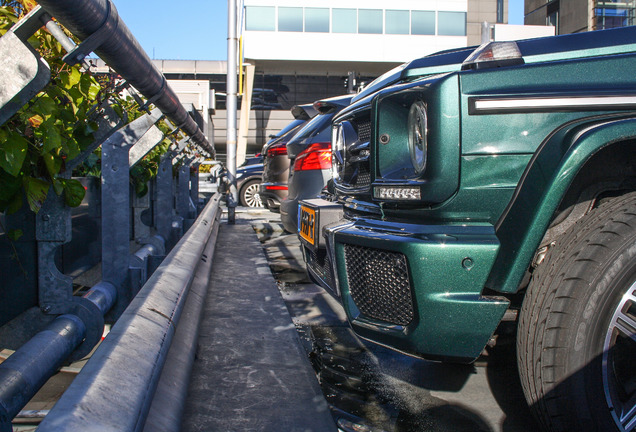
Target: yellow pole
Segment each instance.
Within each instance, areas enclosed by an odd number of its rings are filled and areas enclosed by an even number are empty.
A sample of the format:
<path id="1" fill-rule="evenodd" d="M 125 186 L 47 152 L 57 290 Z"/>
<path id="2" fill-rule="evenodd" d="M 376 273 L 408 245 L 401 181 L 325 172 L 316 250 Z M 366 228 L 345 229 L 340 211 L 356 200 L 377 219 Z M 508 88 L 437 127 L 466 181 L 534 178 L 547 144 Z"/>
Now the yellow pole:
<path id="1" fill-rule="evenodd" d="M 243 63 L 243 39 L 241 35 L 239 38 L 239 86 L 238 95 L 242 95 L 243 93 L 244 82 Z"/>

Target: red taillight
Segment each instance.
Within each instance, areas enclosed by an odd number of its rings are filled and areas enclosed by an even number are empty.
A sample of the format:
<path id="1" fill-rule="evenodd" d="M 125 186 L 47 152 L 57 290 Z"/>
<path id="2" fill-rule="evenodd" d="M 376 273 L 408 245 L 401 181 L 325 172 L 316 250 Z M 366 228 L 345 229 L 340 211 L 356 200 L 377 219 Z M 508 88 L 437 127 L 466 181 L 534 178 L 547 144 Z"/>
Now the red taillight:
<path id="1" fill-rule="evenodd" d="M 284 144 L 278 144 L 271 147 L 267 150 L 267 157 L 271 157 L 283 155 L 287 155 L 287 151 L 286 144 L 282 143 Z"/>
<path id="2" fill-rule="evenodd" d="M 267 190 L 288 190 L 288 186 L 286 185 L 266 185 L 265 188 Z"/>
<path id="3" fill-rule="evenodd" d="M 315 143 L 311 145 L 296 157 L 294 165 L 294 171 L 330 169 L 332 165 L 331 162 L 331 142 L 326 142 L 324 143 Z"/>

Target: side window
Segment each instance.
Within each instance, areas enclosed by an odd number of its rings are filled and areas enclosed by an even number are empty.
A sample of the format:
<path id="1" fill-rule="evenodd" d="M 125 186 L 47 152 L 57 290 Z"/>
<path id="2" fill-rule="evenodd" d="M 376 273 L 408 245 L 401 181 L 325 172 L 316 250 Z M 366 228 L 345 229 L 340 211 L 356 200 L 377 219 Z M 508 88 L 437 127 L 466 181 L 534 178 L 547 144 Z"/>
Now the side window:
<path id="1" fill-rule="evenodd" d="M 245 8 L 246 16 L 245 18 L 246 22 L 246 30 L 259 31 L 275 31 L 275 7 L 252 6 L 248 6 Z"/>
<path id="2" fill-rule="evenodd" d="M 305 32 L 321 32 L 325 33 L 329 32 L 329 9 L 325 8 L 305 8 Z"/>
<path id="3" fill-rule="evenodd" d="M 299 7 L 278 7 L 278 31 L 293 32 L 303 32 L 303 9 Z"/>
<path id="4" fill-rule="evenodd" d="M 403 10 L 385 10 L 385 34 L 404 34 L 406 35 L 410 33 L 409 18 L 409 11 Z"/>
<path id="5" fill-rule="evenodd" d="M 466 13 L 462 12 L 440 12 L 438 14 L 438 35 L 453 36 L 466 36 Z"/>
<path id="6" fill-rule="evenodd" d="M 332 9 L 332 33 L 357 33 L 357 13 L 356 9 Z"/>
<path id="7" fill-rule="evenodd" d="M 358 9 L 358 33 L 365 34 L 383 34 L 383 11 L 376 9 Z"/>
<path id="8" fill-rule="evenodd" d="M 435 11 L 411 11 L 411 34 L 418 35 L 435 35 Z"/>

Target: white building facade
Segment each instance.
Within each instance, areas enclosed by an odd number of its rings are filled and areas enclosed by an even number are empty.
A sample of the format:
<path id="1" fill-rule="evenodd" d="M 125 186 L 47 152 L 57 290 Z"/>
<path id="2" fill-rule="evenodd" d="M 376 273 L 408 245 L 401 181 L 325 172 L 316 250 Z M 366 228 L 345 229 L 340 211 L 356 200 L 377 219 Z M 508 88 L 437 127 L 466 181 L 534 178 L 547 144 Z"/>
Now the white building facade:
<path id="1" fill-rule="evenodd" d="M 243 25 L 244 57 L 251 60 L 347 62 L 401 63 L 439 51 L 468 45 L 467 30 L 468 0 L 394 0 L 390 2 L 379 0 L 324 0 L 320 2 L 305 0 L 245 0 Z"/>

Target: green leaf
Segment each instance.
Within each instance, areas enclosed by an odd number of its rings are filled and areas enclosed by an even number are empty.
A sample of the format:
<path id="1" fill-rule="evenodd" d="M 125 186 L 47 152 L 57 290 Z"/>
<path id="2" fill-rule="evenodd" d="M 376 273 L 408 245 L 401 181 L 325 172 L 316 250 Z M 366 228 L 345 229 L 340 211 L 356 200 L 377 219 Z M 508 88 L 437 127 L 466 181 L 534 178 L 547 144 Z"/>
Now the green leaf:
<path id="1" fill-rule="evenodd" d="M 55 101 L 49 96 L 45 94 L 37 99 L 34 105 L 36 107 L 35 111 L 42 116 L 47 117 L 56 114 L 58 110 L 58 107 Z"/>
<path id="2" fill-rule="evenodd" d="M 64 190 L 64 199 L 66 204 L 71 207 L 76 207 L 80 205 L 86 193 L 86 190 L 82 184 L 78 180 L 74 179 L 63 179 L 62 182 Z"/>
<path id="3" fill-rule="evenodd" d="M 45 152 L 50 152 L 51 150 L 58 149 L 62 144 L 62 140 L 61 135 L 58 128 L 54 123 L 48 121 L 42 124 L 45 128 L 43 138 L 44 147 L 43 150 Z"/>
<path id="4" fill-rule="evenodd" d="M 72 138 L 65 140 L 65 149 L 67 156 L 67 160 L 71 160 L 78 156 L 81 152 L 80 144 L 79 143 L 76 139 Z"/>
<path id="5" fill-rule="evenodd" d="M 0 184 L 3 187 L 0 187 L 0 201 L 8 202 L 12 200 L 15 195 L 20 195 L 22 184 L 22 179 L 11 175 L 2 169 L 0 169 Z"/>
<path id="6" fill-rule="evenodd" d="M 61 75 L 62 80 L 65 86 L 65 88 L 69 89 L 73 87 L 79 83 L 81 78 L 81 74 L 77 68 L 73 68 L 69 71 L 71 72 L 66 72 L 65 75 Z"/>
<path id="7" fill-rule="evenodd" d="M 23 202 L 22 194 L 20 193 L 16 193 L 11 199 L 8 204 L 6 211 L 7 214 L 11 214 L 15 213 L 22 208 Z"/>
<path id="8" fill-rule="evenodd" d="M 95 100 L 101 89 L 101 88 L 97 83 L 93 82 L 89 87 L 87 96 L 88 96 L 90 100 Z"/>
<path id="9" fill-rule="evenodd" d="M 84 95 L 82 93 L 77 87 L 72 87 L 68 92 L 71 97 L 73 102 L 75 105 L 79 105 L 83 103 L 84 99 Z"/>
<path id="10" fill-rule="evenodd" d="M 53 184 L 54 191 L 56 195 L 61 196 L 64 191 L 64 187 L 63 183 L 64 179 L 57 178 L 55 179 L 54 179 L 52 184 Z"/>
<path id="11" fill-rule="evenodd" d="M 27 154 L 28 142 L 24 137 L 16 133 L 10 133 L 4 142 L 0 143 L 0 167 L 2 168 L 8 173 L 15 177 L 20 173 L 24 160 Z"/>
<path id="12" fill-rule="evenodd" d="M 49 153 L 44 153 L 42 156 L 43 159 L 48 172 L 51 178 L 53 178 L 59 173 L 62 163 L 62 159 Z"/>
<path id="13" fill-rule="evenodd" d="M 23 235 L 24 234 L 22 230 L 20 229 L 10 229 L 7 234 L 9 238 L 13 241 L 16 241 L 20 239 Z"/>
<path id="14" fill-rule="evenodd" d="M 82 74 L 80 80 L 79 85 L 79 89 L 84 96 L 89 97 L 90 89 L 93 83 L 93 81 L 89 75 Z"/>
<path id="15" fill-rule="evenodd" d="M 43 180 L 30 177 L 25 177 L 23 181 L 24 187 L 26 193 L 27 201 L 31 210 L 35 213 L 38 213 L 45 200 L 50 186 L 47 182 Z"/>

